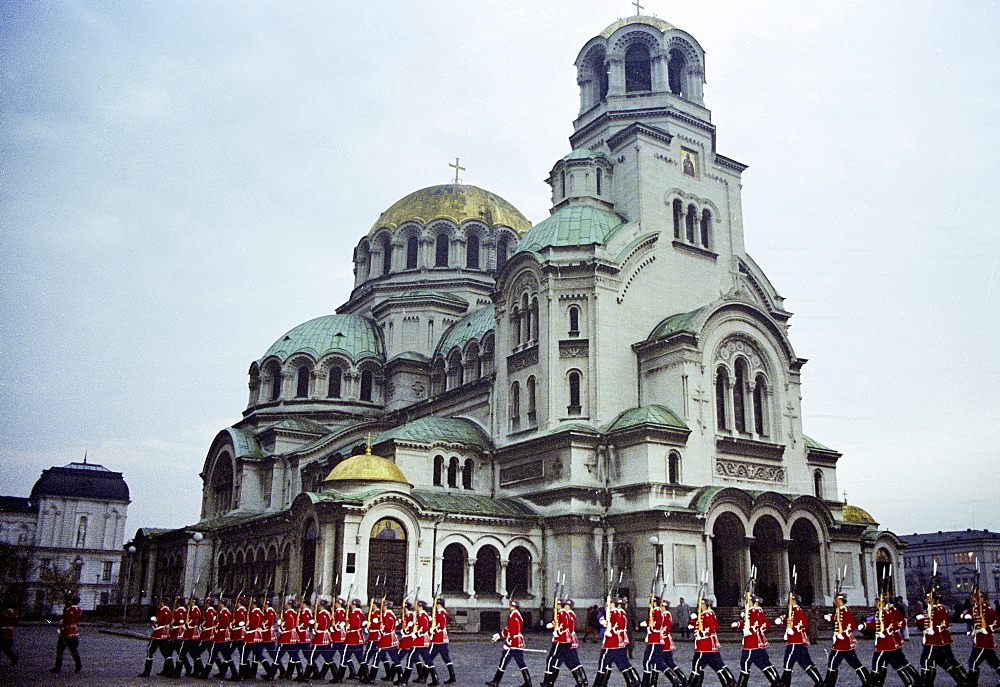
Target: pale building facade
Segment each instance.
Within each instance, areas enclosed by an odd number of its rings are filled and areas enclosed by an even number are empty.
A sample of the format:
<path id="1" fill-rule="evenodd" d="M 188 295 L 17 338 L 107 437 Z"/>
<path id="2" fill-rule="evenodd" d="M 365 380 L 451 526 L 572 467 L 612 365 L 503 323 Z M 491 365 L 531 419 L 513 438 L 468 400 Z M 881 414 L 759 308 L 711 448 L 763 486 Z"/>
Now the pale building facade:
<path id="1" fill-rule="evenodd" d="M 240 421 L 219 433 L 205 460 L 202 520 L 185 530 L 142 537 L 146 588 L 152 592 L 214 591 L 381 593 L 385 578 L 391 595 L 419 586 L 426 597 L 438 589 L 470 630 L 494 626 L 506 594 L 544 604 L 558 573 L 580 605 L 601 599 L 613 571 L 613 584 L 634 594 L 662 575 L 670 597 L 695 597 L 702 580 L 721 605 L 733 605 L 753 564 L 766 602 L 786 592 L 794 569 L 806 598 L 828 604 L 839 576 L 858 604 L 874 599 L 877 560 L 900 565 L 899 541 L 863 512 L 837 501 L 836 465 L 841 455 L 802 434 L 802 365 L 789 339 L 783 299 L 745 251 L 740 196 L 742 164 L 715 151 L 715 128 L 703 101 L 705 53 L 694 37 L 655 17 L 633 17 L 614 23 L 583 46 L 576 63 L 581 102 L 569 153 L 551 169 L 552 214 L 533 226 L 503 198 L 473 186 L 454 184 L 418 190 L 387 209 L 355 249 L 355 289 L 335 314 L 316 318 L 288 332 L 250 366 L 249 401 Z"/>

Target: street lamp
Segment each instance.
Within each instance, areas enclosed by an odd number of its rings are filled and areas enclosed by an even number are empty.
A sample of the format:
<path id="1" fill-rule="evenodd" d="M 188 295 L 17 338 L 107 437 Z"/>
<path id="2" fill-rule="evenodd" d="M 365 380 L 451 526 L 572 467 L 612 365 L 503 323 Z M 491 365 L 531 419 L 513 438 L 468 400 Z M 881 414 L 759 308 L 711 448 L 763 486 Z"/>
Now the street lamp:
<path id="1" fill-rule="evenodd" d="M 128 573 L 123 582 L 124 599 L 123 600 L 123 617 L 122 626 L 126 627 L 128 605 L 131 597 L 131 581 L 134 562 L 134 554 L 138 551 L 134 545 L 130 545 L 126 550 L 128 554 Z"/>
<path id="2" fill-rule="evenodd" d="M 659 576 L 662 580 L 663 560 L 663 555 L 662 546 L 657 536 L 655 535 L 651 535 L 648 540 L 654 550 L 654 578 Z"/>

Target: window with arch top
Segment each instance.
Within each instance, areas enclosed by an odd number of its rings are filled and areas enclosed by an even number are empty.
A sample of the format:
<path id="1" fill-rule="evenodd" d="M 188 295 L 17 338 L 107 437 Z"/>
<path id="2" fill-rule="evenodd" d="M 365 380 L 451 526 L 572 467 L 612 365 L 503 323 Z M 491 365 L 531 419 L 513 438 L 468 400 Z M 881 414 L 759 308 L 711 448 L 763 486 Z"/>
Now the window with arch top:
<path id="1" fill-rule="evenodd" d="M 436 235 L 435 250 L 435 267 L 446 267 L 449 263 L 449 241 L 447 233 L 441 232 Z"/>
<path id="2" fill-rule="evenodd" d="M 582 410 L 581 401 L 581 373 L 575 370 L 569 373 L 568 378 L 569 396 L 568 413 L 575 415 L 580 414 Z"/>
<path id="3" fill-rule="evenodd" d="M 822 470 L 816 470 L 813 475 L 814 483 L 814 496 L 819 499 L 824 499 L 823 478 Z"/>
<path id="4" fill-rule="evenodd" d="M 443 472 L 444 458 L 441 454 L 434 456 L 433 481 L 434 486 L 443 486 Z"/>
<path id="5" fill-rule="evenodd" d="M 735 369 L 733 391 L 733 406 L 734 424 L 737 431 L 745 433 L 747 431 L 746 416 L 746 403 L 747 369 L 746 361 L 742 358 L 737 358 L 735 365 Z"/>
<path id="6" fill-rule="evenodd" d="M 388 275 L 391 271 L 392 247 L 389 237 L 384 237 L 381 242 L 382 252 L 382 275 Z"/>
<path id="7" fill-rule="evenodd" d="M 371 402 L 373 399 L 373 381 L 374 376 L 372 370 L 364 370 L 361 375 L 360 396 L 360 401 Z"/>
<path id="8" fill-rule="evenodd" d="M 671 484 L 680 484 L 681 476 L 681 458 L 679 453 L 675 451 L 671 451 L 668 457 L 668 482 Z"/>
<path id="9" fill-rule="evenodd" d="M 471 457 L 465 460 L 463 467 L 462 476 L 463 488 L 470 490 L 473 488 L 474 466 L 474 461 Z"/>
<path id="10" fill-rule="evenodd" d="M 686 65 L 686 61 L 683 55 L 680 51 L 675 49 L 670 51 L 670 55 L 668 63 L 668 85 L 671 93 L 683 96 L 687 95 L 684 91 L 684 73 Z"/>
<path id="11" fill-rule="evenodd" d="M 296 397 L 300 398 L 304 398 L 308 397 L 309 391 L 309 380 L 311 371 L 309 367 L 305 365 L 303 365 L 297 368 L 297 374 Z"/>
<path id="12" fill-rule="evenodd" d="M 573 305 L 568 309 L 569 327 L 569 336 L 574 337 L 579 335 L 580 331 L 580 326 L 579 322 L 580 318 L 580 307 Z"/>
<path id="13" fill-rule="evenodd" d="M 467 236 L 466 249 L 466 267 L 470 269 L 479 269 L 480 264 L 480 245 L 478 235 L 471 233 Z"/>
<path id="14" fill-rule="evenodd" d="M 458 485 L 459 459 L 457 457 L 453 457 L 449 460 L 448 473 L 448 486 L 455 489 Z"/>
<path id="15" fill-rule="evenodd" d="M 717 429 L 728 429 L 728 415 L 727 408 L 728 386 L 728 373 L 725 367 L 719 366 L 716 373 L 715 382 L 716 410 Z"/>
<path id="16" fill-rule="evenodd" d="M 329 368 L 328 377 L 328 389 L 327 396 L 330 398 L 341 398 L 342 370 L 339 366 L 334 365 Z"/>
<path id="17" fill-rule="evenodd" d="M 647 47 L 639 42 L 628 47 L 625 52 L 625 93 L 651 91 L 651 64 L 649 51 Z"/>
<path id="18" fill-rule="evenodd" d="M 406 250 L 406 269 L 416 269 L 418 265 L 418 240 L 416 236 L 411 236 L 407 239 Z"/>
<path id="19" fill-rule="evenodd" d="M 520 384 L 516 381 L 512 383 L 510 390 L 510 399 L 509 403 L 510 411 L 510 421 L 512 429 L 518 429 L 520 420 L 519 416 L 520 412 Z"/>

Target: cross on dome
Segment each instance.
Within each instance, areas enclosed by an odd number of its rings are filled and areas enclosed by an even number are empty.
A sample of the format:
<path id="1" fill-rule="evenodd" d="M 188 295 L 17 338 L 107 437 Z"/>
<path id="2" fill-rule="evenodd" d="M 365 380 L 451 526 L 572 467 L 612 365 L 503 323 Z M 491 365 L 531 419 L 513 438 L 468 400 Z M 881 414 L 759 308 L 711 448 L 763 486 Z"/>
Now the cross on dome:
<path id="1" fill-rule="evenodd" d="M 449 163 L 449 167 L 455 168 L 455 176 L 454 183 L 456 184 L 460 183 L 459 180 L 459 171 L 464 171 L 467 169 L 459 165 L 459 159 L 457 156 L 455 159 L 455 163 Z"/>

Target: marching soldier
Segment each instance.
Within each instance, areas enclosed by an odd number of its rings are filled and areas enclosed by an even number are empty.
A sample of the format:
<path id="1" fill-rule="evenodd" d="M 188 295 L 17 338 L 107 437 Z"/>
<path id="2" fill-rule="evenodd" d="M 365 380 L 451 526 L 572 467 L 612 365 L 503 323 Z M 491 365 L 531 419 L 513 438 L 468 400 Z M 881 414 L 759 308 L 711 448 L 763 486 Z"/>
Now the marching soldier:
<path id="1" fill-rule="evenodd" d="M 831 687 L 836 685 L 840 662 L 845 661 L 855 670 L 862 682 L 862 687 L 868 687 L 872 675 L 862 664 L 855 651 L 857 640 L 855 636 L 857 625 L 852 612 L 846 603 L 847 595 L 839 591 L 834 598 L 835 605 L 834 612 L 825 616 L 826 620 L 834 624 L 834 641 L 827 668 L 827 672 L 824 678 L 824 687 Z"/>
<path id="2" fill-rule="evenodd" d="M 390 677 L 394 684 L 403 684 L 403 675 L 410 667 L 411 663 L 413 644 L 413 629 L 415 625 L 415 615 L 413 603 L 407 600 L 403 604 L 402 618 L 399 645 L 397 651 L 397 659 L 395 669 L 395 675 Z"/>
<path id="3" fill-rule="evenodd" d="M 334 600 L 331 634 L 331 642 L 333 661 L 330 665 L 331 677 L 335 678 L 342 670 L 346 657 L 347 613 L 345 599 L 337 596 Z"/>
<path id="4" fill-rule="evenodd" d="M 964 668 L 959 665 L 953 654 L 949 614 L 935 590 L 932 586 L 926 596 L 926 612 L 916 616 L 917 621 L 923 624 L 923 650 L 920 657 L 921 675 L 924 685 L 929 687 L 933 686 L 937 666 L 943 667 L 960 687 L 966 684 L 968 676 Z"/>
<path id="5" fill-rule="evenodd" d="M 231 626 L 233 615 L 224 599 L 220 599 L 218 612 L 216 618 L 215 631 L 212 639 L 213 643 L 210 661 L 206 667 L 206 675 L 211 672 L 211 666 L 215 665 L 219 672 L 214 677 L 223 679 L 232 662 L 231 657 L 233 646 L 231 639 Z"/>
<path id="6" fill-rule="evenodd" d="M 750 593 L 745 596 L 749 603 L 742 613 L 743 619 L 731 625 L 735 628 L 742 628 L 743 637 L 740 664 L 740 673 L 735 687 L 747 687 L 750 675 L 751 664 L 757 666 L 765 675 L 773 687 L 780 687 L 777 672 L 770 660 L 767 650 L 769 643 L 765 635 L 766 630 L 771 626 L 760 606 L 762 598 L 754 593 Z"/>
<path id="7" fill-rule="evenodd" d="M 181 668 L 183 668 L 185 677 L 191 676 L 193 669 L 191 659 L 197 656 L 200 652 L 199 626 L 201 621 L 201 611 L 196 597 L 191 597 L 186 610 L 186 618 L 178 650 L 178 659 L 174 671 L 175 676 L 180 676 Z"/>
<path id="8" fill-rule="evenodd" d="M 278 620 L 276 611 L 273 606 L 270 598 L 265 598 L 263 612 L 262 631 L 260 652 L 266 658 L 263 662 L 263 679 L 268 680 L 273 679 L 275 671 L 274 663 L 277 652 L 277 626 Z"/>
<path id="9" fill-rule="evenodd" d="M 430 630 L 432 622 L 428 609 L 427 601 L 418 600 L 416 620 L 414 625 L 413 648 L 411 659 L 411 666 L 415 661 L 420 683 L 429 675 L 430 661 L 429 657 L 430 649 Z M 409 667 L 403 679 L 403 685 L 408 684 L 409 674 Z M 431 684 L 437 684 L 436 674 Z"/>
<path id="10" fill-rule="evenodd" d="M 180 655 L 187 622 L 187 603 L 185 597 L 176 597 L 174 603 L 169 630 L 169 637 L 168 641 L 169 655 L 165 662 L 163 671 L 159 674 L 168 677 L 178 677 L 181 669 L 181 659 Z"/>
<path id="11" fill-rule="evenodd" d="M 197 645 L 197 653 L 193 654 L 193 672 L 194 676 L 204 679 L 208 677 L 213 663 L 214 638 L 217 620 L 216 600 L 208 597 L 205 601 L 206 607 L 201 622 L 201 627 Z M 202 664 L 201 654 L 206 655 L 206 665 Z"/>
<path id="12" fill-rule="evenodd" d="M 646 627 L 645 647 L 642 664 L 643 670 L 641 687 L 650 687 L 658 682 L 658 676 L 661 671 L 666 674 L 666 665 L 663 659 L 663 644 L 664 612 L 661 599 L 651 593 L 650 598 L 650 609 L 647 619 L 640 623 L 640 627 Z"/>
<path id="13" fill-rule="evenodd" d="M 386 680 L 391 680 L 395 671 L 395 666 L 398 660 L 397 651 L 399 640 L 395 632 L 398 619 L 392 609 L 393 601 L 383 599 L 380 614 L 380 629 L 378 643 L 373 665 L 369 671 L 365 682 L 374 683 L 378 673 L 378 669 L 380 665 L 384 667 Z"/>
<path id="14" fill-rule="evenodd" d="M 173 614 L 163 598 L 159 598 L 157 612 L 150 620 L 154 623 L 147 649 L 143 671 L 137 677 L 148 677 L 152 671 L 154 653 L 159 651 L 164 660 L 163 668 L 160 674 L 164 674 L 168 671 L 169 652 L 167 646 L 169 639 L 169 628 Z"/>
<path id="15" fill-rule="evenodd" d="M 295 624 L 296 646 L 299 658 L 294 664 L 295 674 L 294 680 L 300 682 L 308 681 L 304 672 L 310 658 L 311 646 L 311 628 L 314 623 L 313 611 L 303 598 L 300 602 Z"/>
<path id="16" fill-rule="evenodd" d="M 971 597 L 972 607 L 963 617 L 972 622 L 973 630 L 973 647 L 969 659 L 969 667 L 968 680 L 969 687 L 977 687 L 980 671 L 980 666 L 984 661 L 1000 674 L 1000 664 L 996 652 L 996 640 L 994 635 L 1000 628 L 1000 617 L 988 602 L 987 595 L 978 588 Z"/>
<path id="17" fill-rule="evenodd" d="M 312 637 L 309 657 L 306 663 L 303 679 L 307 680 L 313 677 L 323 678 L 333 662 L 332 639 L 331 629 L 333 618 L 328 599 L 320 599 L 315 619 L 315 632 Z M 323 661 L 323 669 L 317 668 L 317 662 L 321 657 Z"/>
<path id="18" fill-rule="evenodd" d="M 17 666 L 19 660 L 17 655 L 13 650 L 14 633 L 18 618 L 17 612 L 12 608 L 6 608 L 2 614 L 3 622 L 2 632 L 0 630 L 0 652 L 8 656 L 11 667 Z"/>
<path id="19" fill-rule="evenodd" d="M 378 665 L 376 661 L 381 634 L 381 607 L 374 598 L 370 598 L 367 624 L 368 632 L 364 663 L 359 671 L 360 682 L 368 682 L 368 676 L 377 671 Z"/>
<path id="20" fill-rule="evenodd" d="M 265 657 L 263 651 L 263 634 L 264 612 L 260 608 L 258 604 L 252 596 L 250 602 L 250 609 L 247 617 L 247 621 L 243 636 L 244 645 L 243 660 L 240 666 L 239 675 L 241 679 L 248 679 L 255 678 L 259 667 L 264 661 Z"/>
<path id="21" fill-rule="evenodd" d="M 872 662 L 872 675 L 870 687 L 883 687 L 887 676 L 887 666 L 891 666 L 896 670 L 906 687 L 911 687 L 917 683 L 919 676 L 905 656 L 902 649 L 904 642 L 902 631 L 906 624 L 903 614 L 891 601 L 891 595 L 886 592 L 881 595 L 876 608 L 876 616 L 862 625 L 861 629 L 873 630 L 875 634 L 875 644 Z"/>
<path id="22" fill-rule="evenodd" d="M 613 665 L 618 667 L 626 682 L 627 687 L 637 687 L 640 683 L 640 678 L 628 659 L 627 648 L 629 643 L 627 627 L 628 623 L 628 617 L 624 609 L 625 599 L 620 597 L 613 597 L 607 607 L 608 611 L 606 616 L 599 621 L 604 627 L 604 637 L 593 687 L 606 687 L 610 678 L 610 670 Z"/>
<path id="23" fill-rule="evenodd" d="M 361 677 L 363 667 L 365 663 L 364 638 L 365 615 L 361 608 L 361 600 L 356 598 L 350 601 L 350 609 L 347 615 L 347 628 L 345 642 L 345 651 L 340 666 L 331 682 L 342 682 L 345 677 L 345 672 L 349 671 L 348 678 Z M 357 663 L 357 672 L 354 664 L 350 659 L 354 658 Z"/>
<path id="24" fill-rule="evenodd" d="M 74 672 L 80 672 L 82 664 L 78 651 L 79 639 L 79 630 L 78 625 L 82 612 L 78 605 L 80 600 L 79 596 L 73 596 L 68 602 L 63 612 L 57 641 L 55 665 L 51 672 L 60 673 L 64 650 L 68 649 L 75 663 Z"/>
<path id="25" fill-rule="evenodd" d="M 296 602 L 294 598 L 287 598 L 281 621 L 281 632 L 277 640 L 278 646 L 274 661 L 272 672 L 280 672 L 279 677 L 288 679 L 294 671 L 299 653 L 298 642 Z M 286 665 L 282 666 L 281 659 L 284 655 L 288 657 Z"/>
<path id="26" fill-rule="evenodd" d="M 682 671 L 676 664 L 674 658 L 675 644 L 672 638 L 673 620 L 670 610 L 670 602 L 664 598 L 661 602 L 662 619 L 660 628 L 662 639 L 661 661 L 665 667 L 661 670 L 674 687 L 685 687 L 687 680 Z M 651 685 L 656 685 L 657 679 L 654 673 Z"/>
<path id="27" fill-rule="evenodd" d="M 584 667 L 580 663 L 578 655 L 579 641 L 575 630 L 577 620 L 572 599 L 564 599 L 556 616 L 556 622 L 548 625 L 553 631 L 553 641 L 556 650 L 549 654 L 545 673 L 540 687 L 552 687 L 555 683 L 562 665 L 569 669 L 578 687 L 586 687 L 588 683 Z"/>
<path id="28" fill-rule="evenodd" d="M 433 664 L 435 658 L 440 655 L 445 663 L 449 675 L 443 684 L 452 684 L 456 682 L 456 677 L 454 667 L 450 658 L 449 643 L 447 628 L 449 616 L 446 609 L 446 603 L 444 598 L 436 598 L 435 603 L 435 612 L 432 623 L 431 640 L 432 647 L 428 657 L 428 663 L 429 673 L 435 682 L 437 678 Z"/>
<path id="29" fill-rule="evenodd" d="M 788 610 L 786 614 L 775 619 L 774 624 L 777 627 L 785 626 L 785 639 L 786 647 L 782 664 L 783 669 L 781 677 L 781 687 L 790 687 L 792 672 L 796 664 L 802 667 L 806 673 L 813 681 L 815 687 L 820 687 L 823 680 L 809 652 L 810 641 L 808 636 L 809 626 L 808 618 L 801 606 L 801 598 L 798 594 L 790 593 L 789 598 Z"/>
<path id="30" fill-rule="evenodd" d="M 504 649 L 494 677 L 485 684 L 489 687 L 496 687 L 500 684 L 507 666 L 512 659 L 521 670 L 523 681 L 521 687 L 532 687 L 530 673 L 524 661 L 523 652 L 525 645 L 523 633 L 523 619 L 519 610 L 520 606 L 518 601 L 511 599 L 509 606 L 509 613 L 505 628 L 500 632 L 493 635 L 492 640 L 496 641 L 502 638 L 504 642 Z"/>
<path id="31" fill-rule="evenodd" d="M 695 650 L 692 661 L 692 669 L 688 683 L 689 687 L 701 687 L 704 679 L 704 667 L 708 666 L 715 670 L 723 687 L 734 687 L 735 680 L 719 654 L 720 648 L 717 632 L 720 627 L 715 613 L 712 607 L 712 600 L 707 597 L 700 597 L 697 606 L 697 612 L 691 615 L 689 629 L 693 631 L 695 640 Z"/>

